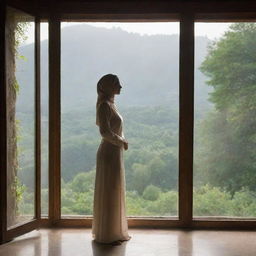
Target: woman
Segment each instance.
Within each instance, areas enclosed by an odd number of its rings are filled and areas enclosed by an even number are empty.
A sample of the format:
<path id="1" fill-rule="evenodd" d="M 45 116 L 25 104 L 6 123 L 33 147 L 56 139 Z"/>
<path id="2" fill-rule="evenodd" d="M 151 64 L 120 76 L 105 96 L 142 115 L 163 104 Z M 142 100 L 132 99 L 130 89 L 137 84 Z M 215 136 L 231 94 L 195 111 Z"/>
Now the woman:
<path id="1" fill-rule="evenodd" d="M 100 79 L 97 85 L 98 100 L 96 106 L 96 124 L 98 125 L 102 140 L 97 152 L 95 185 L 92 230 L 92 235 L 95 242 L 117 245 L 132 238 L 128 234 L 128 226 L 126 217 L 125 198 L 125 172 L 123 158 L 123 150 L 128 150 L 128 143 L 124 136 L 122 128 L 123 120 L 116 107 L 114 101 L 115 94 L 119 94 L 122 87 L 117 76 L 112 74 L 107 74 Z"/>

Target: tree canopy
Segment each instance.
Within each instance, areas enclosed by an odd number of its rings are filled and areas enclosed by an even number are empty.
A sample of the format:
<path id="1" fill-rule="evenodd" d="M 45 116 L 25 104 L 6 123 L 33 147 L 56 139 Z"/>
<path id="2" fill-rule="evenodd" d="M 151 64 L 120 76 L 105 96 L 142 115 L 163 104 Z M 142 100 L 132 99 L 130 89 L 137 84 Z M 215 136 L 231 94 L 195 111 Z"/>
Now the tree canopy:
<path id="1" fill-rule="evenodd" d="M 244 186 L 248 186 L 252 190 L 256 189 L 256 118 L 256 43 L 256 23 L 236 23 L 231 25 L 229 29 L 220 40 L 213 42 L 209 47 L 209 51 L 207 56 L 200 68 L 203 73 L 209 77 L 208 84 L 213 87 L 209 100 L 213 102 L 215 107 L 215 112 L 210 113 L 207 119 L 202 122 L 202 133 L 205 151 L 201 154 L 207 162 L 208 170 L 208 178 L 214 185 L 223 186 L 233 193 L 237 190 Z"/>

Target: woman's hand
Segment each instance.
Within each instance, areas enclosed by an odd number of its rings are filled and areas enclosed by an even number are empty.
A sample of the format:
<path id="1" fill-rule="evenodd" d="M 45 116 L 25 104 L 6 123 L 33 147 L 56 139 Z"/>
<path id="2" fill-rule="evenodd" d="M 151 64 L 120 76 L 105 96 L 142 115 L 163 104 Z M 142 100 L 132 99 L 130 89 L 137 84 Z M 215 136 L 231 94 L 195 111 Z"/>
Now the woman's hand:
<path id="1" fill-rule="evenodd" d="M 125 140 L 123 143 L 124 143 L 123 146 L 124 144 L 124 149 L 127 150 L 128 150 L 128 141 Z"/>

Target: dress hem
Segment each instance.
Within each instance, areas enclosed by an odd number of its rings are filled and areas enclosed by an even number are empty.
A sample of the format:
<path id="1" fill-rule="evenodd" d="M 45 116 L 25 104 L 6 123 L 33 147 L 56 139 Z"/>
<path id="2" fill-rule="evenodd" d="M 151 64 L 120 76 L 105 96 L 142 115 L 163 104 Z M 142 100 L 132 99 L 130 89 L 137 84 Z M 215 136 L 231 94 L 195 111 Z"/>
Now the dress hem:
<path id="1" fill-rule="evenodd" d="M 103 240 L 99 240 L 95 239 L 95 237 L 96 236 L 92 235 L 93 239 L 93 241 L 98 242 L 96 243 L 110 244 L 116 241 L 120 241 L 125 242 L 123 241 L 128 241 L 132 238 L 129 234 L 128 237 L 120 239 L 117 239 L 109 241 Z"/>

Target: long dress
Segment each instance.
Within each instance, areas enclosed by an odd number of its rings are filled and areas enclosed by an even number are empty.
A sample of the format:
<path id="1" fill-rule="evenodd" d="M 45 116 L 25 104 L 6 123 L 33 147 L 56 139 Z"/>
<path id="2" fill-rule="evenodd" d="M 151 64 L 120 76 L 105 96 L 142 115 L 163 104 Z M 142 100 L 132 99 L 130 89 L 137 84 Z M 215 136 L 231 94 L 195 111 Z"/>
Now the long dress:
<path id="1" fill-rule="evenodd" d="M 110 243 L 119 240 L 127 241 L 131 238 L 128 233 L 128 225 L 126 215 L 126 210 L 125 195 L 126 191 L 125 178 L 125 171 L 123 157 L 123 146 L 124 136 L 122 127 L 123 125 L 123 118 L 117 110 L 115 104 L 109 101 L 105 101 L 100 104 L 97 111 L 99 123 L 99 128 L 102 139 L 97 152 L 96 165 L 96 171 L 94 195 L 93 217 L 92 226 L 92 236 L 96 242 L 105 243 Z"/>

